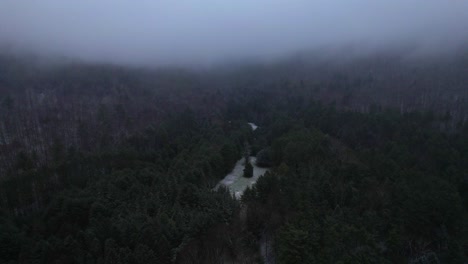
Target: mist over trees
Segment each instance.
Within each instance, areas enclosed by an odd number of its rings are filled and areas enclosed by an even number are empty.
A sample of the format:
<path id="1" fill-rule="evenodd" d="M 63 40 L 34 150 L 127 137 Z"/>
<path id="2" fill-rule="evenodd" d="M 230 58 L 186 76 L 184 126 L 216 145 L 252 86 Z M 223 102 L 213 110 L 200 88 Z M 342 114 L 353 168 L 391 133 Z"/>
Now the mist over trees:
<path id="1" fill-rule="evenodd" d="M 251 59 L 257 61 L 268 61 L 280 59 L 299 51 L 320 50 L 331 48 L 343 48 L 361 53 L 381 52 L 403 47 L 411 47 L 413 55 L 449 54 L 465 47 L 468 42 L 466 27 L 468 23 L 468 3 L 464 1 L 412 0 L 375 1 L 369 0 L 348 1 L 338 0 L 257 0 L 219 1 L 215 0 L 153 1 L 140 0 L 132 1 L 125 0 L 116 2 L 112 0 L 91 1 L 87 0 L 78 2 L 54 0 L 35 2 L 24 0 L 5 0 L 0 3 L 0 48 L 11 53 L 39 54 L 43 56 L 76 59 L 92 62 L 116 63 L 121 65 L 172 66 L 205 66 L 232 60 Z"/>
<path id="2" fill-rule="evenodd" d="M 44 165 L 60 157 L 67 148 L 72 147 L 82 150 L 111 148 L 126 138 L 138 133 L 150 124 L 157 124 L 173 114 L 189 109 L 197 115 L 223 120 L 223 111 L 227 112 L 229 118 L 240 118 L 242 113 L 231 109 L 245 100 L 256 110 L 250 117 L 257 121 L 268 109 L 265 105 L 276 96 L 293 100 L 297 107 L 312 100 L 333 104 L 336 108 L 368 113 L 382 110 L 388 107 L 396 109 L 401 113 L 416 111 L 424 112 L 428 118 L 435 120 L 443 119 L 444 122 L 433 124 L 448 132 L 463 126 L 468 114 L 468 92 L 466 88 L 468 81 L 466 56 L 445 60 L 435 59 L 422 61 L 405 59 L 400 56 L 386 54 L 340 61 L 295 59 L 275 64 L 256 64 L 244 67 L 230 66 L 222 69 L 202 72 L 186 70 L 143 70 L 118 66 L 75 63 L 46 67 L 33 62 L 3 55 L 0 64 L 3 73 L 0 82 L 2 115 L 0 130 L 2 171 L 15 170 L 18 155 L 23 157 L 21 163 L 33 165 Z"/>
<path id="3" fill-rule="evenodd" d="M 70 63 L 46 66 L 4 55 L 0 63 L 1 108 L 0 129 L 1 261 L 9 263 L 51 262 L 68 263 L 215 263 L 228 260 L 255 263 L 263 256 L 257 246 L 269 247 L 277 263 L 337 262 L 372 262 L 439 261 L 445 263 L 459 263 L 466 260 L 466 194 L 467 126 L 465 57 L 443 60 L 409 61 L 395 55 L 382 54 L 340 61 L 308 60 L 295 58 L 273 64 L 231 65 L 208 71 L 193 71 L 185 69 L 144 69 L 102 64 Z M 271 170 L 238 201 L 226 190 L 211 190 L 230 170 L 247 150 Z M 261 126 L 253 132 L 247 122 L 254 121 Z"/>

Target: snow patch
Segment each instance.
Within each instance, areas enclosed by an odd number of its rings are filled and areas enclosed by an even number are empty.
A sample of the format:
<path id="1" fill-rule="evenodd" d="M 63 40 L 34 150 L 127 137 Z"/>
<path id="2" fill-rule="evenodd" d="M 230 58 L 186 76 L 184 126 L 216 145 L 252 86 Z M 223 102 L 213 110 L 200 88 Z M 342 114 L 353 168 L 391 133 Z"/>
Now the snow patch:
<path id="1" fill-rule="evenodd" d="M 252 123 L 248 123 L 251 127 L 254 132 L 258 127 L 256 124 Z"/>
<path id="2" fill-rule="evenodd" d="M 253 178 L 247 178 L 243 177 L 243 171 L 245 166 L 243 157 L 237 161 L 233 170 L 222 180 L 218 183 L 214 189 L 217 190 L 221 186 L 227 187 L 231 193 L 235 196 L 236 199 L 240 199 L 246 189 L 250 187 L 256 183 L 259 178 L 265 174 L 269 170 L 266 168 L 261 168 L 256 165 L 256 158 L 252 156 L 249 159 L 249 161 L 253 167 Z"/>

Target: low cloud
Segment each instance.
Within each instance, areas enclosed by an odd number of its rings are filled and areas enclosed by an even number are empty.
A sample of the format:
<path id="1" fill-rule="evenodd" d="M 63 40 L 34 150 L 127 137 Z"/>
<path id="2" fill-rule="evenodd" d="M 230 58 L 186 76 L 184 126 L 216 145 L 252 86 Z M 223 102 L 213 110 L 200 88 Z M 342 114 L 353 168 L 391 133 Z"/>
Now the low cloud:
<path id="1" fill-rule="evenodd" d="M 241 58 L 257 58 L 262 59 L 275 58 L 295 52 L 330 47 L 354 46 L 364 50 L 383 49 L 407 45 L 416 46 L 418 51 L 437 52 L 454 50 L 465 44 L 468 39 L 468 1 L 462 0 L 252 0 L 229 1 L 225 0 L 84 0 L 77 1 L 65 0 L 2 0 L 0 4 L 0 44 L 5 50 L 38 53 L 43 55 L 64 56 L 85 60 L 135 64 L 203 64 Z"/>

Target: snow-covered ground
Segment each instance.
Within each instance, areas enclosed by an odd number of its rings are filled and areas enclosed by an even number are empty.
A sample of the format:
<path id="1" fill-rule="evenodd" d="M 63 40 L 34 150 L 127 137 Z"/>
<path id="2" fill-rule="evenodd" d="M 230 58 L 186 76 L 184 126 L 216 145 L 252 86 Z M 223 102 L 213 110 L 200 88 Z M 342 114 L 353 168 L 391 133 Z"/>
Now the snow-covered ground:
<path id="1" fill-rule="evenodd" d="M 232 171 L 222 180 L 218 183 L 214 189 L 217 190 L 221 186 L 227 187 L 230 192 L 234 195 L 236 199 L 240 199 L 247 188 L 255 184 L 259 178 L 265 174 L 268 170 L 268 168 L 261 168 L 256 165 L 256 157 L 249 157 L 249 161 L 253 167 L 253 178 L 247 178 L 243 177 L 243 171 L 245 166 L 244 157 L 237 161 Z M 265 264 L 275 264 L 274 257 L 272 251 L 273 246 L 272 245 L 273 241 L 265 234 L 263 234 L 261 239 L 260 246 L 260 253 L 263 259 Z M 254 131 L 259 127 L 253 123 L 248 123 Z"/>
<path id="2" fill-rule="evenodd" d="M 240 199 L 244 191 L 249 187 L 250 187 L 257 182 L 258 178 L 264 175 L 268 169 L 266 168 L 261 168 L 256 165 L 256 158 L 252 156 L 249 157 L 249 161 L 253 167 L 253 178 L 247 178 L 243 177 L 243 171 L 245 166 L 244 161 L 244 157 L 237 161 L 232 172 L 227 175 L 224 179 L 219 182 L 215 188 L 216 191 L 220 186 L 224 186 L 228 188 L 231 192 L 231 193 L 235 195 L 236 199 Z M 251 127 L 254 132 L 258 127 L 255 123 L 248 123 Z"/>
<path id="3" fill-rule="evenodd" d="M 237 161 L 234 168 L 231 173 L 228 174 L 224 179 L 219 182 L 215 188 L 216 190 L 220 186 L 224 186 L 228 188 L 235 196 L 238 200 L 242 196 L 243 192 L 249 187 L 256 183 L 259 177 L 263 176 L 268 170 L 267 168 L 261 168 L 256 165 L 256 157 L 250 157 L 250 162 L 253 167 L 253 178 L 247 178 L 243 177 L 244 164 L 244 160 L 243 158 Z"/>
<path id="4" fill-rule="evenodd" d="M 256 124 L 252 123 L 248 123 L 251 127 L 254 132 L 258 127 Z"/>

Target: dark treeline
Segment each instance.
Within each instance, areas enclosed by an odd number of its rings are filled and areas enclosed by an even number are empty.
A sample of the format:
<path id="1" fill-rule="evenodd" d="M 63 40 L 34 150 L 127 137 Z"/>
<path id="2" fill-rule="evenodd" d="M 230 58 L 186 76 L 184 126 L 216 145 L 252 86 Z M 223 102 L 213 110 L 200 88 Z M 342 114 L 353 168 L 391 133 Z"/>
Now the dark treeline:
<path id="1" fill-rule="evenodd" d="M 385 111 L 367 114 L 337 111 L 333 108 L 309 106 L 283 119 L 272 121 L 271 126 L 263 127 L 265 141 L 270 150 L 270 160 L 276 165 L 272 172 L 260 179 L 255 187 L 244 194 L 243 201 L 247 206 L 247 228 L 259 241 L 266 237 L 272 240 L 278 263 L 463 263 L 466 259 L 468 195 L 466 173 L 468 169 L 466 162 L 468 151 L 467 130 L 455 135 L 447 135 L 433 129 L 432 118 L 416 113 L 401 115 L 397 112 Z"/>
<path id="2" fill-rule="evenodd" d="M 234 67 L 206 72 L 132 69 L 108 65 L 65 64 L 52 66 L 2 57 L 0 61 L 0 207 L 0 262 L 13 263 L 236 263 L 262 263 L 259 245 L 268 250 L 278 263 L 463 263 L 467 261 L 468 164 L 467 85 L 466 65 L 463 60 L 410 62 L 394 56 L 384 56 L 335 63 L 292 61 L 274 65 Z M 244 154 L 246 143 L 261 166 L 272 167 L 238 202 L 224 189 L 213 191 L 214 187 Z M 253 133 L 247 124 L 251 120 L 261 126 Z"/>
<path id="3" fill-rule="evenodd" d="M 361 112 L 368 112 L 378 108 L 393 107 L 403 113 L 410 111 L 432 111 L 435 115 L 444 116 L 447 120 L 440 129 L 451 131 L 465 122 L 468 115 L 468 92 L 466 88 L 468 81 L 468 56 L 462 54 L 450 59 L 409 59 L 403 55 L 391 55 L 359 56 L 353 59 L 343 55 L 342 59 L 331 59 L 324 55 L 305 59 L 292 59 L 274 64 L 258 64 L 223 67 L 209 71 L 192 71 L 180 69 L 148 70 L 101 64 L 97 65 L 67 62 L 48 64 L 38 59 L 16 59 L 10 56 L 0 56 L 0 143 L 0 170 L 13 169 L 16 156 L 24 151 L 36 157 L 34 162 L 41 166 L 52 160 L 53 143 L 87 150 L 112 145 L 133 134 L 145 129 L 148 124 L 157 124 L 170 114 L 190 108 L 196 115 L 223 120 L 223 113 L 237 101 L 247 101 L 259 112 L 265 107 L 258 102 L 272 97 L 297 95 L 298 102 L 313 100 L 334 104 L 339 109 L 348 109 Z M 244 98 L 237 93 L 244 90 Z"/>

